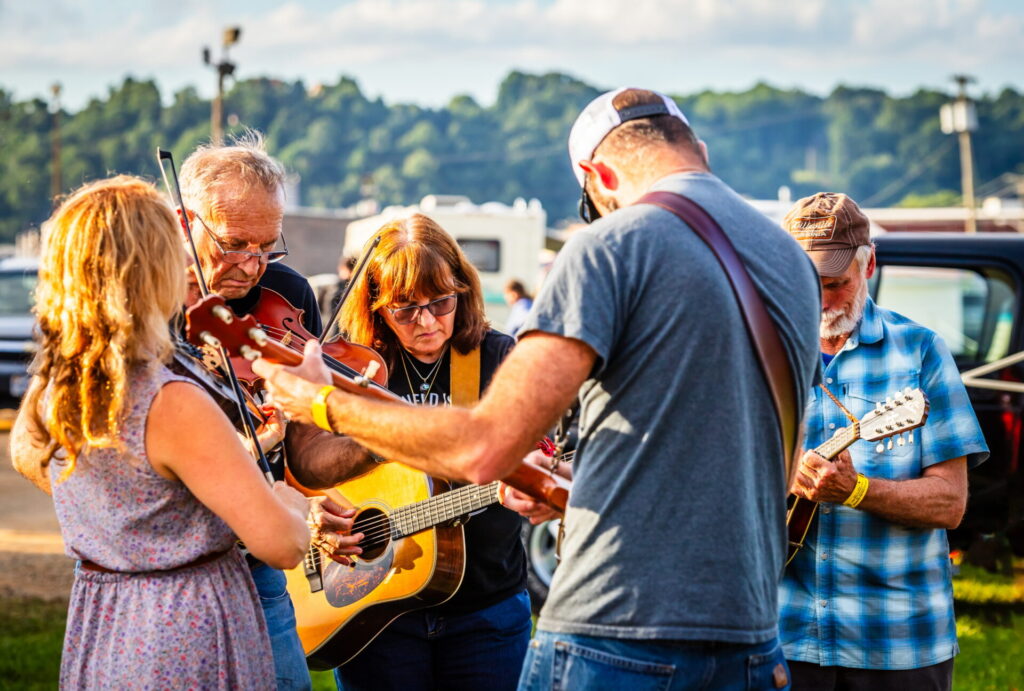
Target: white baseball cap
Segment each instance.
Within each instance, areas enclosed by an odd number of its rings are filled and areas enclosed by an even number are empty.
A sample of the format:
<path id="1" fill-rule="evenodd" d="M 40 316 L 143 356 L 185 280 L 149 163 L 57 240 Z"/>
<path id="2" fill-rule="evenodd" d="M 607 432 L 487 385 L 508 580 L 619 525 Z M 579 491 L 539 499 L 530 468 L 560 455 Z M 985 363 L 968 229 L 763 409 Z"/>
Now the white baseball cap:
<path id="1" fill-rule="evenodd" d="M 571 130 L 568 141 L 568 147 L 572 168 L 578 182 L 582 187 L 584 183 L 584 172 L 579 166 L 579 162 L 590 159 L 596 149 L 606 136 L 619 125 L 627 121 L 657 115 L 672 115 L 688 126 L 689 122 L 672 99 L 658 92 L 652 92 L 661 97 L 663 104 L 644 104 L 618 110 L 613 104 L 615 96 L 634 87 L 624 87 L 600 95 L 588 104 L 577 118 Z"/>

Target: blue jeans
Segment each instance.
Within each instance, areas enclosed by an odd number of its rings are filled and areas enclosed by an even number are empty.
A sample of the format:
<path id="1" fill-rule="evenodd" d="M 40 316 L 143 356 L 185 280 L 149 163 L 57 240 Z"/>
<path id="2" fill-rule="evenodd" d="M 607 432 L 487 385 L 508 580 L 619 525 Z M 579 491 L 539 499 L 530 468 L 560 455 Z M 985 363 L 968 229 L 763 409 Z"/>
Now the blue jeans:
<path id="1" fill-rule="evenodd" d="M 514 691 L 532 627 L 528 595 L 525 591 L 484 609 L 455 617 L 439 616 L 429 609 L 405 614 L 393 622 L 368 646 L 351 661 L 335 670 L 335 678 L 339 689 L 346 691 L 416 691 L 420 690 L 467 691 Z"/>
<path id="2" fill-rule="evenodd" d="M 675 691 L 703 689 L 729 691 L 789 689 L 788 672 L 781 646 L 777 638 L 767 642 L 753 645 L 706 642 L 662 642 L 616 639 L 538 631 L 530 645 L 519 683 L 519 691 L 560 690 L 586 690 Z"/>
<path id="3" fill-rule="evenodd" d="M 312 686 L 304 652 L 296 630 L 296 620 L 292 603 L 286 589 L 286 579 L 283 572 L 261 563 L 250 570 L 257 589 L 267 625 L 271 644 L 278 691 L 308 691 Z"/>

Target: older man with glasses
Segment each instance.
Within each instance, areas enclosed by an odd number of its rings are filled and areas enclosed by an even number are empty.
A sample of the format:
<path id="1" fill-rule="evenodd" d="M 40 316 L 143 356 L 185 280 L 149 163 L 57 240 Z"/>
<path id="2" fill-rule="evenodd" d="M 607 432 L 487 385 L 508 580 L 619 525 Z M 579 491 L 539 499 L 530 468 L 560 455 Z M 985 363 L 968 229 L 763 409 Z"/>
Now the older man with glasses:
<path id="1" fill-rule="evenodd" d="M 303 324 L 310 333 L 320 334 L 322 326 L 314 292 L 304 277 L 281 262 L 289 254 L 282 230 L 284 211 L 284 167 L 265 152 L 261 137 L 256 133 L 249 133 L 229 146 L 203 146 L 191 154 L 181 166 L 182 196 L 199 259 L 203 279 L 211 292 L 221 295 L 236 314 L 245 315 L 254 310 L 264 289 L 275 291 L 303 312 Z M 294 609 L 286 593 L 284 573 L 247 556 L 261 601 L 271 640 L 278 689 L 309 689 L 311 683 L 304 652 L 295 629 Z M 289 425 L 285 439 L 291 452 L 293 440 L 306 438 L 299 425 Z M 200 294 L 196 269 L 192 266 L 189 305 L 198 299 Z M 284 462 L 271 462 L 271 469 L 277 480 L 284 477 Z M 348 528 L 348 523 L 339 515 L 338 528 Z"/>

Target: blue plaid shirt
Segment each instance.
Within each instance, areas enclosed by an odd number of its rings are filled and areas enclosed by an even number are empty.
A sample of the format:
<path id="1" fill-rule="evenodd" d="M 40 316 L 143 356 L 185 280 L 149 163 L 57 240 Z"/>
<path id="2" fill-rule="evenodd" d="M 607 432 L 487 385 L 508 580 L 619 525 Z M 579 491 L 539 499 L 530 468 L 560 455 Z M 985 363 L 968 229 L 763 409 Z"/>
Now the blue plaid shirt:
<path id="1" fill-rule="evenodd" d="M 915 669 L 948 660 L 958 653 L 946 532 L 940 529 L 911 529 L 839 504 L 822 503 L 803 549 L 786 569 L 780 588 L 780 634 L 787 659 L 829 666 L 875 669 Z M 904 480 L 920 477 L 925 467 L 965 455 L 971 468 L 985 460 L 989 451 L 952 357 L 940 336 L 896 313 L 877 306 L 868 298 L 862 323 L 824 371 L 824 384 L 858 420 L 881 401 L 906 387 L 923 389 L 931 405 L 925 426 L 914 431 L 914 443 L 877 452 L 875 442 L 857 441 L 849 448 L 855 468 L 869 478 Z M 816 448 L 850 421 L 820 389 L 813 391 L 806 410 L 806 448 Z"/>

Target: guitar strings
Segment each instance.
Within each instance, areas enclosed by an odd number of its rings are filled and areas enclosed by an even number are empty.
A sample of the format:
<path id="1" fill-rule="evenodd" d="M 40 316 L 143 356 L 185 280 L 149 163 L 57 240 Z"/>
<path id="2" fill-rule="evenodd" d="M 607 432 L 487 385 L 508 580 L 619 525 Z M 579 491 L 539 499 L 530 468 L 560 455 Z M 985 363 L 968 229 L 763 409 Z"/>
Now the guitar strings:
<path id="1" fill-rule="evenodd" d="M 377 517 L 371 518 L 351 529 L 355 532 L 362 532 L 364 537 L 359 544 L 368 544 L 373 540 L 381 538 L 389 534 L 396 520 L 425 518 L 432 519 L 435 511 L 458 508 L 454 504 L 468 498 L 472 501 L 474 493 L 480 492 L 484 498 L 492 494 L 497 483 L 490 483 L 486 485 L 466 485 L 418 502 L 413 503 Z M 562 461 L 571 462 L 577 452 L 571 451 L 562 454 Z M 465 509 L 470 511 L 475 509 Z"/>
<path id="2" fill-rule="evenodd" d="M 397 521 L 425 518 L 432 521 L 440 518 L 436 514 L 437 510 L 454 509 L 472 511 L 479 507 L 455 507 L 456 500 L 461 503 L 468 498 L 471 502 L 478 497 L 473 496 L 479 494 L 481 499 L 491 496 L 497 483 L 482 486 L 468 485 L 401 508 L 391 514 L 369 519 L 365 524 L 358 527 L 353 526 L 353 532 L 362 532 L 364 536 L 358 546 L 374 547 L 381 544 L 385 544 L 393 538 L 392 527 Z M 420 531 L 433 526 L 427 524 Z"/>

